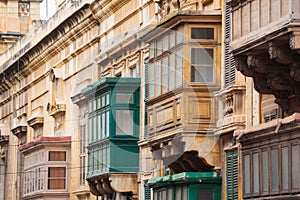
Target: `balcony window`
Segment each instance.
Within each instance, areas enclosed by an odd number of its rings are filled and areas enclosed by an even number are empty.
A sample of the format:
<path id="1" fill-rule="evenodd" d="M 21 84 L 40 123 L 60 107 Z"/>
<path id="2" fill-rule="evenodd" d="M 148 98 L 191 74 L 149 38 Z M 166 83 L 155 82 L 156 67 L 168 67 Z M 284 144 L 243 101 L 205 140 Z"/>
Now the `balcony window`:
<path id="1" fill-rule="evenodd" d="M 89 118 L 88 129 L 89 134 L 88 137 L 88 170 L 86 178 L 88 178 L 106 173 L 117 171 L 122 171 L 135 172 L 138 168 L 138 147 L 137 143 L 139 135 L 139 96 L 140 78 L 104 78 L 83 90 L 83 94 L 87 97 L 89 103 L 92 110 L 89 109 L 88 118 Z"/>
<path id="2" fill-rule="evenodd" d="M 248 151 L 243 153 L 243 175 L 244 199 L 250 199 L 254 197 L 259 197 L 277 195 L 287 193 L 299 193 L 299 144 L 293 144 L 286 143 L 282 144 L 279 144 L 275 146 L 264 146 L 260 149 L 256 149 Z"/>
<path id="3" fill-rule="evenodd" d="M 154 178 L 149 180 L 148 182 L 153 189 L 153 199 L 158 200 L 186 200 L 190 199 L 205 200 L 216 200 L 221 199 L 221 178 L 215 176 L 210 178 L 210 172 L 203 173 L 201 172 L 186 172 L 182 173 L 173 175 L 169 175 L 165 177 Z M 201 179 L 200 177 L 209 175 L 205 179 Z M 189 177 L 185 177 L 186 174 Z"/>
<path id="4" fill-rule="evenodd" d="M 172 90 L 182 85 L 182 58 L 183 46 L 182 42 L 184 41 L 183 34 L 183 27 L 177 28 L 179 29 L 169 31 L 160 37 L 150 43 L 150 57 L 148 71 L 149 97 L 151 98 L 162 94 Z"/>

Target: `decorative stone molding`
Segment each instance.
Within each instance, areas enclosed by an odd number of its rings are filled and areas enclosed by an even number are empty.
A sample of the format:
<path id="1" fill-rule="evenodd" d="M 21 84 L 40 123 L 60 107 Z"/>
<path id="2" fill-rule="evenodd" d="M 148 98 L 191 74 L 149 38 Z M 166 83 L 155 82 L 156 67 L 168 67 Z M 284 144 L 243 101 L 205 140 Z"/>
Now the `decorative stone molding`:
<path id="1" fill-rule="evenodd" d="M 0 135 L 0 158 L 2 159 L 6 157 L 7 153 L 9 138 L 9 136 L 7 135 Z"/>
<path id="2" fill-rule="evenodd" d="M 202 5 L 204 5 L 204 6 L 212 3 L 214 1 L 212 0 L 201 0 Z"/>

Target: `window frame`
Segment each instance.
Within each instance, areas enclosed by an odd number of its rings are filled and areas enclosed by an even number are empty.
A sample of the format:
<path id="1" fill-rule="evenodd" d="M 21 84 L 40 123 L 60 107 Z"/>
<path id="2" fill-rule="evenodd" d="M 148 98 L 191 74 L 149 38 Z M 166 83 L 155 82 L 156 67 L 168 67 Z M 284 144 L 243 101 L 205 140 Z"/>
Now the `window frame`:
<path id="1" fill-rule="evenodd" d="M 277 195 L 282 195 L 298 193 L 300 192 L 298 188 L 294 189 L 292 185 L 292 150 L 293 146 L 298 146 L 297 157 L 299 165 L 300 163 L 300 145 L 299 141 L 284 141 L 276 145 L 272 144 L 268 145 L 263 145 L 257 148 L 253 149 L 249 149 L 243 152 L 242 153 L 243 162 L 242 166 L 243 166 L 242 170 L 243 178 L 243 198 L 246 199 L 254 197 L 263 197 Z M 253 160 L 253 155 L 258 152 L 259 170 L 259 177 L 260 175 L 259 182 L 260 186 L 259 187 L 259 193 L 253 193 L 253 168 L 252 164 Z M 278 190 L 272 190 L 272 166 L 273 168 L 272 161 L 273 156 L 272 154 L 272 150 L 277 150 L 277 169 L 278 177 L 277 175 L 278 181 Z M 245 164 L 244 160 L 246 155 L 249 155 L 250 163 L 250 193 L 245 193 Z M 268 165 L 267 167 L 268 175 L 267 180 L 268 184 L 267 186 L 268 190 L 264 192 L 263 187 L 264 184 L 263 169 L 264 162 L 263 153 L 266 152 L 268 157 L 267 161 Z M 283 189 L 282 168 L 283 163 L 287 165 L 288 175 L 288 189 Z M 283 162 L 282 157 L 283 155 L 281 150 L 287 146 L 287 157 L 288 163 Z M 300 176 L 298 172 L 298 183 L 300 183 Z"/>
<path id="2" fill-rule="evenodd" d="M 214 85 L 216 82 L 216 73 L 217 75 L 216 66 L 216 59 L 217 55 L 216 54 L 217 48 L 216 46 L 208 45 L 201 45 L 201 47 L 194 45 L 189 45 L 188 47 L 189 50 L 188 55 L 190 66 L 190 76 L 189 78 L 191 85 Z M 213 57 L 215 57 L 211 60 L 213 60 L 212 78 L 212 81 L 204 81 L 202 82 L 192 81 L 192 49 L 212 49 L 213 51 Z M 201 67 L 200 65 L 199 67 Z"/>

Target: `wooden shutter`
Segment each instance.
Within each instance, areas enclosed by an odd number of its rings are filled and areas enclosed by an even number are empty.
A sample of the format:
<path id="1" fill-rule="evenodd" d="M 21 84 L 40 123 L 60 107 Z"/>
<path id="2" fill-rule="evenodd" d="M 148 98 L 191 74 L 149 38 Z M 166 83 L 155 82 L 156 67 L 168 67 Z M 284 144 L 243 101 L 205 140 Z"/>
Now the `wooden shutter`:
<path id="1" fill-rule="evenodd" d="M 227 152 L 226 155 L 226 180 L 227 196 L 227 200 L 234 200 L 238 199 L 238 153 L 236 149 L 235 151 Z"/>
<path id="2" fill-rule="evenodd" d="M 149 97 L 149 79 L 148 75 L 149 77 L 149 71 L 148 73 L 149 68 L 148 64 L 148 60 L 146 60 L 144 61 L 145 71 L 145 97 L 144 102 L 145 102 L 147 102 Z M 147 138 L 148 136 L 148 119 L 147 104 L 145 103 L 144 108 L 145 108 L 144 111 L 144 138 Z M 152 68 L 151 70 L 153 70 Z"/>
<path id="3" fill-rule="evenodd" d="M 147 183 L 145 184 L 144 185 L 144 200 L 151 200 L 151 189 L 148 185 Z"/>
<path id="4" fill-rule="evenodd" d="M 225 15 L 225 78 L 225 87 L 230 85 L 234 84 L 235 80 L 235 62 L 234 58 L 230 55 L 230 50 L 231 32 L 231 18 L 230 9 L 229 5 L 226 4 Z"/>

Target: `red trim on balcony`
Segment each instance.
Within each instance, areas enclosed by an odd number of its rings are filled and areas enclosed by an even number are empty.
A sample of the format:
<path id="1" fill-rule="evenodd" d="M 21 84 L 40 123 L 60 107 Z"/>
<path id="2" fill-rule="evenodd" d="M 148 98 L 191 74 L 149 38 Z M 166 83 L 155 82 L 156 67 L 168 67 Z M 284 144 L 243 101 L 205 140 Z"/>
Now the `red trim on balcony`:
<path id="1" fill-rule="evenodd" d="M 71 141 L 71 136 L 65 136 L 53 137 L 49 137 L 42 136 L 38 137 L 38 138 L 23 145 L 21 145 L 19 146 L 19 150 L 22 150 L 29 147 L 39 144 L 43 142 L 67 142 Z"/>

